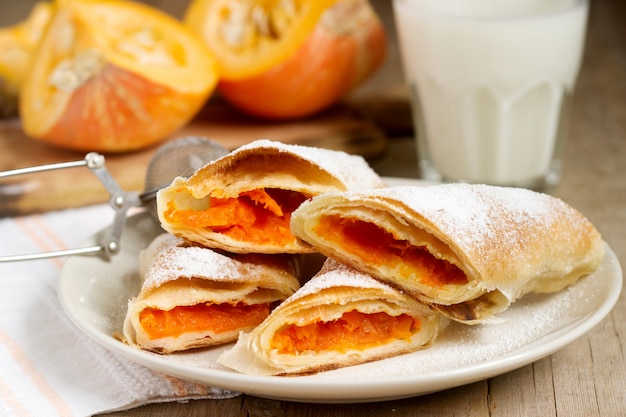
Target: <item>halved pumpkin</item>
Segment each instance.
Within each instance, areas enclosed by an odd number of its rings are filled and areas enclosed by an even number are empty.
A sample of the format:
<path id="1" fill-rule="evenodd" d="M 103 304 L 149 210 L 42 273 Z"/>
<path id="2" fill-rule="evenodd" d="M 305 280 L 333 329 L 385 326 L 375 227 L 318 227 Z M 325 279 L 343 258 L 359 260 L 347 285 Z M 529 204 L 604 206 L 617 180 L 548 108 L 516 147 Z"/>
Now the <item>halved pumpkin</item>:
<path id="1" fill-rule="evenodd" d="M 259 74 L 282 62 L 295 52 L 307 39 L 317 24 L 320 17 L 328 7 L 338 0 L 193 0 L 184 14 L 184 22 L 201 37 L 219 62 L 222 80 L 240 80 Z"/>
<path id="2" fill-rule="evenodd" d="M 296 0 L 269 1 L 255 0 L 195 0 L 186 15 L 185 21 L 199 34 L 214 53 L 222 68 L 222 76 L 217 89 L 234 106 L 252 115 L 274 119 L 286 119 L 311 115 L 335 103 L 347 93 L 367 79 L 383 62 L 386 50 L 386 38 L 383 26 L 367 0 L 342 0 L 330 1 Z"/>
<path id="3" fill-rule="evenodd" d="M 17 100 L 24 76 L 27 71 L 33 51 L 40 40 L 53 12 L 53 5 L 49 2 L 37 2 L 25 20 L 14 25 L 0 29 L 0 76 L 0 115 L 17 115 Z"/>
<path id="4" fill-rule="evenodd" d="M 195 114 L 214 90 L 218 77 L 216 62 L 202 42 L 184 25 L 172 17 L 150 6 L 119 0 L 58 0 L 56 10 L 33 58 L 31 68 L 24 81 L 20 96 L 20 114 L 25 132 L 31 137 L 63 147 L 81 150 L 118 152 L 139 149 L 160 141 L 187 123 Z"/>

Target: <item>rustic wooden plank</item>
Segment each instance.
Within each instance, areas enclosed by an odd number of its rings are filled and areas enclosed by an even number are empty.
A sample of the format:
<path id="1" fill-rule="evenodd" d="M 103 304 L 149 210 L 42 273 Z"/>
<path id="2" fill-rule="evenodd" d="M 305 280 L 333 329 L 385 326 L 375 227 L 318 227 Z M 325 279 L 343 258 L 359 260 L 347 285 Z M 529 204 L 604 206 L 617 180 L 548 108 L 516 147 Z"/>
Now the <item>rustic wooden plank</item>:
<path id="1" fill-rule="evenodd" d="M 385 416 L 441 417 L 480 417 L 488 415 L 487 390 L 486 380 L 476 383 L 432 394 L 397 400 L 371 403 L 339 404 L 305 404 L 293 402 L 277 402 L 271 408 L 275 410 L 280 410 L 279 414 L 271 414 L 286 417 L 302 417 L 325 416 L 348 417 L 360 416 L 364 417 Z"/>
<path id="2" fill-rule="evenodd" d="M 551 361 L 549 357 L 535 363 L 489 380 L 490 417 L 517 417 L 540 416 L 544 417 L 557 416 L 553 387 L 553 379 Z"/>
<path id="3" fill-rule="evenodd" d="M 584 416 L 591 417 L 600 415 L 596 393 L 596 388 L 592 370 L 593 361 L 588 337 L 586 336 L 553 355 L 553 366 L 554 386 L 558 415 L 573 416 Z"/>
<path id="4" fill-rule="evenodd" d="M 589 334 L 589 344 L 591 351 L 593 379 L 598 404 L 599 416 L 626 416 L 626 369 L 624 365 L 626 361 L 626 321 L 622 318 L 626 317 L 626 303 L 621 302 L 616 307 L 611 315 Z"/>

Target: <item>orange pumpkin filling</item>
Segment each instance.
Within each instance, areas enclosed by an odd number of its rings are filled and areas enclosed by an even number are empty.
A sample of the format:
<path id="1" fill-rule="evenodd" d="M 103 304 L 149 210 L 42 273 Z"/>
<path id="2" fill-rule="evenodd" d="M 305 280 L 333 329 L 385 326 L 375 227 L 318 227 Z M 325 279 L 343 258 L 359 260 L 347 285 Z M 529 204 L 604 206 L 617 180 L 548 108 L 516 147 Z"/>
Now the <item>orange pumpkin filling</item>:
<path id="1" fill-rule="evenodd" d="M 329 241 L 336 242 L 353 254 L 374 265 L 398 265 L 403 276 L 408 276 L 408 268 L 418 272 L 414 275 L 421 283 L 435 288 L 439 288 L 447 284 L 453 284 L 462 285 L 468 282 L 465 273 L 456 266 L 444 260 L 435 258 L 424 247 L 417 247 L 405 240 L 398 240 L 390 233 L 372 223 L 357 220 L 328 216 L 316 228 L 315 232 Z"/>
<path id="2" fill-rule="evenodd" d="M 301 326 L 293 324 L 285 326 L 274 334 L 271 349 L 276 349 L 281 354 L 296 354 L 308 351 L 319 352 L 333 350 L 343 353 L 349 350 L 361 350 L 372 347 L 383 345 L 394 340 L 407 340 L 420 329 L 420 321 L 408 315 L 391 316 L 383 312 L 366 314 L 353 310 L 343 314 L 341 318 L 327 322 L 317 322 Z"/>
<path id="3" fill-rule="evenodd" d="M 251 328 L 261 323 L 268 316 L 270 309 L 269 304 L 262 304 L 248 305 L 240 303 L 235 305 L 227 304 L 201 304 L 190 306 L 179 306 L 167 311 L 158 309 L 146 308 L 140 314 L 139 320 L 142 327 L 150 339 L 157 339 L 167 337 L 177 337 L 188 332 L 212 331 L 218 333 L 239 329 Z"/>
<path id="4" fill-rule="evenodd" d="M 240 241 L 246 241 L 263 244 L 267 243 L 281 245 L 293 242 L 295 238 L 291 233 L 289 225 L 291 214 L 307 197 L 300 193 L 288 190 L 276 189 L 257 189 L 240 194 L 238 198 L 222 198 L 210 197 L 210 208 L 201 211 L 184 209 L 180 210 L 175 207 L 173 202 L 169 203 L 168 210 L 163 214 L 170 222 L 198 228 L 206 228 Z"/>

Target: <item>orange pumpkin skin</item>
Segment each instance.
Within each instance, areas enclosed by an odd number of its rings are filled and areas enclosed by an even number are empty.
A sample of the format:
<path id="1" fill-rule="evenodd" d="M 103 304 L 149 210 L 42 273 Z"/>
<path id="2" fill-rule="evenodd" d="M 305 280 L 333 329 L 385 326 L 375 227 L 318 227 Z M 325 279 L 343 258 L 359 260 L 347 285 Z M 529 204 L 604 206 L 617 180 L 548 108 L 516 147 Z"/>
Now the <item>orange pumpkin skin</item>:
<path id="1" fill-rule="evenodd" d="M 124 152 L 141 149 L 159 141 L 169 134 L 184 126 L 197 112 L 207 99 L 205 94 L 185 94 L 155 83 L 111 64 L 107 64 L 97 76 L 88 81 L 72 95 L 63 113 L 51 128 L 37 139 L 61 147 L 86 151 Z"/>
<path id="2" fill-rule="evenodd" d="M 20 114 L 23 130 L 31 138 L 57 146 L 74 150 L 108 152 L 126 152 L 143 148 L 165 139 L 189 121 L 197 112 L 214 90 L 218 79 L 217 63 L 203 43 L 179 21 L 150 6 L 119 0 L 57 0 L 54 13 L 35 51 L 20 93 Z"/>
<path id="3" fill-rule="evenodd" d="M 270 119 L 289 119 L 310 116 L 332 105 L 373 74 L 383 63 L 386 53 L 386 35 L 382 24 L 367 2 L 357 0 L 349 11 L 342 10 L 343 19 L 329 19 L 330 23 L 322 19 L 306 42 L 287 60 L 260 74 L 239 80 L 221 79 L 218 84 L 218 92 L 235 107 L 254 116 Z M 343 22 L 353 20 L 355 12 L 359 14 L 358 24 L 348 23 L 348 27 L 341 27 Z"/>

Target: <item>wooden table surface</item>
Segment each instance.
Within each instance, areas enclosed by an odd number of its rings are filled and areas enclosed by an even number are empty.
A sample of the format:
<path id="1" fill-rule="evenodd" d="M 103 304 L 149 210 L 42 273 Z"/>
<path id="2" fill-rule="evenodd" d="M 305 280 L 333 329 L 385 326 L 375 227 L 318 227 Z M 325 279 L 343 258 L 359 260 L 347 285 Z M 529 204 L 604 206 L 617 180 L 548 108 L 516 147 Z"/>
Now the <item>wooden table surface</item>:
<path id="1" fill-rule="evenodd" d="M 130 417 L 147 416 L 187 417 L 198 416 L 321 416 L 336 417 L 349 415 L 372 416 L 391 415 L 396 417 L 413 416 L 530 416 L 605 417 L 626 415 L 626 299 L 622 296 L 611 314 L 589 333 L 552 355 L 520 369 L 486 380 L 432 394 L 399 400 L 373 403 L 335 405 L 278 401 L 243 395 L 227 400 L 197 400 L 186 403 L 155 404 L 105 415 Z M 622 0 L 592 0 L 585 57 L 574 101 L 571 134 L 565 146 L 563 182 L 554 193 L 584 213 L 598 228 L 617 255 L 622 265 L 626 266 L 626 24 L 626 3 Z M 388 152 L 382 157 L 371 162 L 381 175 L 417 177 L 414 142 L 406 132 L 402 136 L 390 138 Z M 355 102 L 367 102 L 368 94 L 385 84 L 384 92 L 393 97 L 401 79 L 397 51 L 392 44 L 388 61 L 383 69 L 370 84 L 357 92 L 354 97 Z M 379 3 L 389 27 L 392 42 L 394 37 L 388 2 L 384 1 Z"/>

